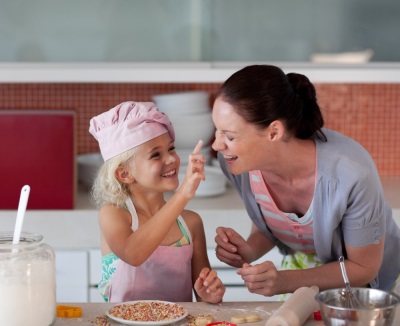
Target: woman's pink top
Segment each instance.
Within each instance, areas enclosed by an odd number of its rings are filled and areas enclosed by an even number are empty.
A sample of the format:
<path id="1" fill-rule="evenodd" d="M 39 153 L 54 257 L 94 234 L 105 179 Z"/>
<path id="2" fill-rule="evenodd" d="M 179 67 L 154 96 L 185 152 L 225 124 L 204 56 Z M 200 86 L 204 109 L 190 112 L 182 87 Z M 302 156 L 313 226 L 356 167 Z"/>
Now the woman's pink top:
<path id="1" fill-rule="evenodd" d="M 295 251 L 300 251 L 306 253 L 310 253 L 315 252 L 313 232 L 312 205 L 310 205 L 309 211 L 302 217 L 298 218 L 290 213 L 284 213 L 278 209 L 270 194 L 262 176 L 261 171 L 250 171 L 250 182 L 252 190 L 255 196 L 256 201 L 259 205 L 265 222 L 275 237 Z"/>

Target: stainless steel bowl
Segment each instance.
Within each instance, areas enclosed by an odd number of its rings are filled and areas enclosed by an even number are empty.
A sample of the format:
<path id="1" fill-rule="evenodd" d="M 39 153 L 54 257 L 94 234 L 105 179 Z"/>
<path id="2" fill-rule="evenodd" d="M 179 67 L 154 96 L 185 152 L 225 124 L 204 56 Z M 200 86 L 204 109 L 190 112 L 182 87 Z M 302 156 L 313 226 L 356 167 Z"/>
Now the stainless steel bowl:
<path id="1" fill-rule="evenodd" d="M 326 326 L 388 326 L 392 325 L 397 306 L 400 302 L 400 297 L 393 293 L 375 289 L 365 288 L 352 288 L 354 294 L 361 302 L 363 308 L 355 309 L 346 308 L 345 301 L 345 289 L 341 288 L 322 291 L 317 294 L 315 298 L 319 304 L 321 315 Z"/>

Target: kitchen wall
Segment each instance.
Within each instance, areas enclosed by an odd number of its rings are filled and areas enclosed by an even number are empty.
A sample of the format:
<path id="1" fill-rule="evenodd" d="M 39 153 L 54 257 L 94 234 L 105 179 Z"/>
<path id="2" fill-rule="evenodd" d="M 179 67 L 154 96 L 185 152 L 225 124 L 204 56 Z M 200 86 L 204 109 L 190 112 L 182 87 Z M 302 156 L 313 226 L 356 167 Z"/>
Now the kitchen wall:
<path id="1" fill-rule="evenodd" d="M 376 163 L 381 176 L 400 176 L 400 83 L 349 83 L 345 84 L 337 83 L 316 83 L 317 94 L 326 122 L 326 126 L 348 135 L 358 141 L 370 152 Z M 77 119 L 77 153 L 81 154 L 98 151 L 98 144 L 88 132 L 90 118 L 124 101 L 130 100 L 143 101 L 150 101 L 154 94 L 195 90 L 203 90 L 209 92 L 212 100 L 220 84 L 216 83 L 1 83 L 0 88 L 0 110 L 75 110 Z"/>

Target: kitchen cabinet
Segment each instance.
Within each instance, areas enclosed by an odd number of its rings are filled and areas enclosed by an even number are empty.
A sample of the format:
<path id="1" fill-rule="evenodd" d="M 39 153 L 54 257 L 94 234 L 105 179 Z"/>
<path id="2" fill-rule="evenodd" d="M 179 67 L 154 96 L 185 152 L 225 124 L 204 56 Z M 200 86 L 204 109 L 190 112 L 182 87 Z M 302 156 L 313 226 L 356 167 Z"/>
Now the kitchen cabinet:
<path id="1" fill-rule="evenodd" d="M 279 300 L 278 296 L 268 297 L 256 294 L 250 293 L 244 283 L 240 276 L 236 272 L 236 268 L 231 267 L 224 263 L 218 260 L 215 254 L 215 249 L 208 249 L 207 251 L 210 262 L 212 268 L 216 270 L 220 278 L 226 287 L 226 292 L 224 296 L 224 302 L 251 301 L 275 301 Z M 263 257 L 253 263 L 253 265 L 262 262 L 262 261 L 269 260 L 273 262 L 278 269 L 281 264 L 282 256 L 276 248 L 275 248 Z"/>
<path id="2" fill-rule="evenodd" d="M 104 302 L 103 298 L 98 291 L 97 286 L 101 278 L 102 267 L 101 262 L 101 253 L 100 249 L 90 249 L 89 252 L 89 280 L 88 284 L 89 290 L 89 302 Z"/>
<path id="3" fill-rule="evenodd" d="M 1 179 L 0 188 L 2 195 L 0 199 L 0 209 L 11 209 L 18 206 L 19 193 L 24 185 L 29 185 L 31 189 L 28 208 L 33 209 L 70 209 L 74 208 L 76 178 L 75 173 L 76 166 L 75 149 L 75 128 L 76 120 L 75 111 L 17 110 L 0 111 L 0 139 L 7 140 L 2 142 L 1 147 L 2 153 L 9 153 L 3 156 L 0 162 Z"/>
<path id="4" fill-rule="evenodd" d="M 97 286 L 101 278 L 101 253 L 99 249 L 90 249 L 88 250 L 82 250 L 66 251 L 60 250 L 56 251 L 56 267 L 57 289 L 57 301 L 62 302 L 105 302 L 98 291 Z M 241 301 L 272 301 L 277 300 L 277 297 L 266 298 L 259 295 L 250 293 L 245 286 L 239 275 L 236 274 L 236 268 L 233 268 L 221 262 L 216 258 L 214 249 L 207 249 L 211 267 L 217 270 L 219 276 L 225 285 L 227 289 L 224 300 L 228 302 Z M 280 266 L 281 256 L 278 251 L 275 249 L 266 255 L 265 259 L 273 261 L 276 266 Z"/>
<path id="5" fill-rule="evenodd" d="M 55 250 L 56 260 L 56 284 L 57 288 L 56 293 L 56 300 L 59 302 L 88 302 L 88 252 L 85 250 L 77 250 L 71 251 L 65 250 Z"/>
<path id="6" fill-rule="evenodd" d="M 308 61 L 311 54 L 317 52 L 328 52 L 332 53 L 363 50 L 372 47 L 375 53 L 373 59 L 377 61 L 398 61 L 400 50 L 396 35 L 399 28 L 398 14 L 400 2 L 390 0 L 317 1 L 309 0 L 300 1 L 258 0 L 246 1 L 238 0 L 190 0 L 114 1 L 81 1 L 77 0 L 63 1 L 41 0 L 39 5 L 32 0 L 12 1 L 1 0 L 0 39 L 2 46 L 0 61 L 9 62 L 140 62 L 158 61 L 171 62 L 205 61 Z"/>
<path id="7" fill-rule="evenodd" d="M 226 287 L 226 293 L 223 300 L 227 302 L 244 301 L 274 301 L 279 300 L 277 296 L 268 298 L 255 294 L 250 293 L 245 286 L 240 276 L 236 274 L 236 268 L 233 268 L 220 261 L 216 258 L 214 249 L 209 248 L 207 251 L 210 262 L 212 268 L 217 270 L 219 276 Z M 101 278 L 101 252 L 97 249 L 93 249 L 88 251 L 89 257 L 89 281 L 88 285 L 89 295 L 89 302 L 103 302 L 103 299 L 96 288 L 98 283 Z M 280 266 L 282 256 L 280 254 L 277 249 L 274 249 L 263 258 L 256 262 L 255 263 L 262 261 L 266 259 L 273 261 L 276 266 Z"/>

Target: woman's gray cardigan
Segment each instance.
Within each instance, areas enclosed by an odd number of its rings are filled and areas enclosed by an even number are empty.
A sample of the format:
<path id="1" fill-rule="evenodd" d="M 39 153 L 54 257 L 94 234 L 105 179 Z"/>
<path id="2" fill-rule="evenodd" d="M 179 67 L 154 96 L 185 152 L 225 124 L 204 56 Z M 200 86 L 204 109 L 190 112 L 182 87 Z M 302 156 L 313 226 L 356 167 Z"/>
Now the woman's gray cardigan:
<path id="1" fill-rule="evenodd" d="M 313 202 L 314 243 L 318 257 L 325 263 L 338 260 L 339 256 L 346 255 L 344 243 L 356 247 L 379 243 L 381 236 L 385 237 L 384 255 L 382 265 L 376 278 L 370 283 L 371 287 L 390 291 L 400 273 L 400 229 L 392 217 L 392 210 L 385 200 L 378 172 L 374 163 L 368 152 L 359 144 L 353 140 L 332 130 L 323 129 L 328 141 L 324 142 L 315 138 L 317 154 L 317 165 L 318 173 Z M 270 231 L 264 220 L 258 205 L 251 190 L 248 173 L 234 175 L 230 173 L 220 152 L 219 159 L 223 171 L 239 193 L 243 201 L 250 218 L 262 233 L 277 245 L 283 254 L 289 253 L 290 249 L 281 243 Z"/>

